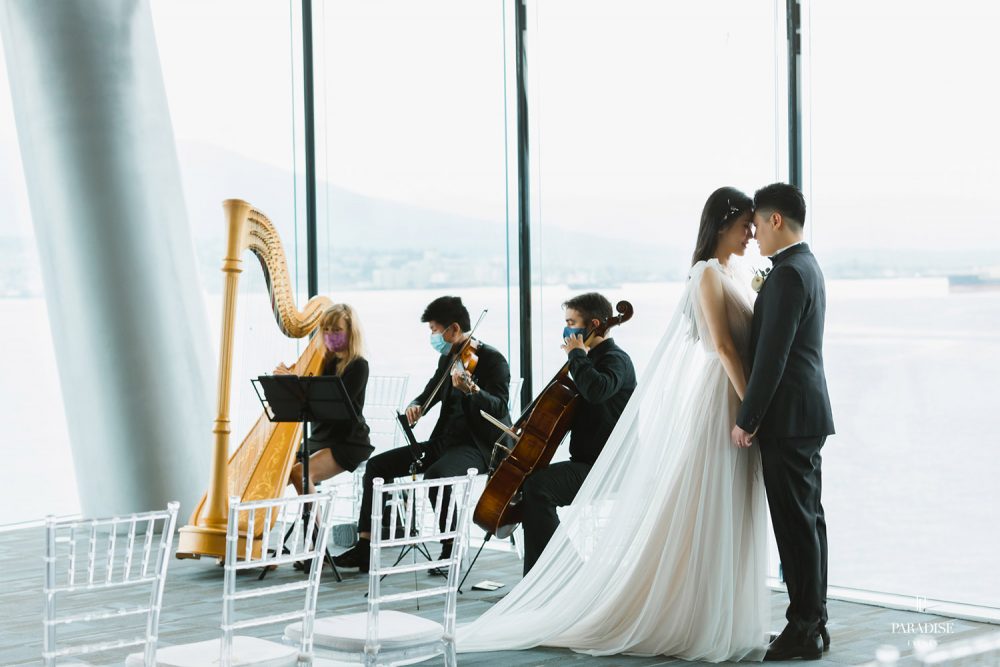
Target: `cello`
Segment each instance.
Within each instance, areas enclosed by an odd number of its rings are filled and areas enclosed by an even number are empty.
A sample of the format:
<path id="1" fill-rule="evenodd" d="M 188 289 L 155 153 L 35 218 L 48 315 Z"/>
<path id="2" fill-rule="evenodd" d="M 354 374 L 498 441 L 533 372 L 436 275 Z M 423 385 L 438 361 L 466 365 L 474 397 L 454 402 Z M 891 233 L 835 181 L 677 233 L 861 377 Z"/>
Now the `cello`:
<path id="1" fill-rule="evenodd" d="M 496 422 L 494 423 L 516 442 L 490 476 L 473 515 L 474 523 L 488 533 L 502 539 L 508 537 L 521 521 L 520 490 L 526 478 L 537 469 L 547 466 L 569 430 L 575 413 L 581 401 L 579 391 L 570 377 L 568 360 L 510 428 Z M 619 301 L 616 305 L 617 315 L 588 330 L 584 340 L 587 345 L 594 337 L 604 337 L 608 330 L 631 319 L 634 311 L 629 301 Z M 499 442 L 494 447 L 505 449 Z"/>

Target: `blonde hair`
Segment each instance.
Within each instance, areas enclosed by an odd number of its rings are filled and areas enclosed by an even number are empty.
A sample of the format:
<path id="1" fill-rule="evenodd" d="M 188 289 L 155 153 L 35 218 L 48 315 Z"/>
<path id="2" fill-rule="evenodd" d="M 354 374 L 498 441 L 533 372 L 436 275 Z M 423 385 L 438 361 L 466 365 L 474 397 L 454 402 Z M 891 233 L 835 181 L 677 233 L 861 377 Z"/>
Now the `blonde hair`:
<path id="1" fill-rule="evenodd" d="M 351 363 L 363 355 L 363 335 L 360 323 L 353 308 L 349 304 L 333 304 L 324 312 L 320 321 L 319 330 L 320 335 L 331 330 L 336 323 L 343 322 L 344 328 L 347 334 L 347 347 L 336 374 L 340 376 Z M 324 347 L 324 368 L 334 357 L 336 353 Z"/>

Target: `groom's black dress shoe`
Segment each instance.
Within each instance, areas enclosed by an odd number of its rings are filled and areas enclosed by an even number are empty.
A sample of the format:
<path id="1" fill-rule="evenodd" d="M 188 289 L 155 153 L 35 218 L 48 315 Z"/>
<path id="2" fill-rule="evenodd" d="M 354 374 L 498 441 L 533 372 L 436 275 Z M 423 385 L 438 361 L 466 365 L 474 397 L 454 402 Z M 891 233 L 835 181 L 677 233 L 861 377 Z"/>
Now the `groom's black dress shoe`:
<path id="1" fill-rule="evenodd" d="M 823 643 L 823 651 L 826 652 L 830 650 L 831 639 L 828 631 L 824 625 L 820 625 L 819 628 L 820 635 Z M 780 633 L 769 633 L 769 642 L 773 643 L 780 635 Z"/>
<path id="2" fill-rule="evenodd" d="M 771 643 L 764 657 L 764 661 L 784 661 L 799 658 L 806 660 L 816 660 L 821 658 L 824 650 L 823 640 L 819 632 L 806 636 L 783 632 L 780 636 Z"/>

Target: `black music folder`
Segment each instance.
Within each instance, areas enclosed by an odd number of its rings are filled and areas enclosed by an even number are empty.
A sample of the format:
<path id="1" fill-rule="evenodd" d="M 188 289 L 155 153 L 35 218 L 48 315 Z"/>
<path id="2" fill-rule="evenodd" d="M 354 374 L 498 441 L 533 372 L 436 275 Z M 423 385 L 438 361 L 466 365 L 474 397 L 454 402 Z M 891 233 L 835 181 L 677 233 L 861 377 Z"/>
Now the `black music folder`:
<path id="1" fill-rule="evenodd" d="M 275 422 L 337 421 L 355 423 L 359 421 L 359 417 L 349 396 L 341 378 L 337 376 L 301 376 L 289 374 L 287 375 L 263 375 L 252 381 L 269 420 Z"/>

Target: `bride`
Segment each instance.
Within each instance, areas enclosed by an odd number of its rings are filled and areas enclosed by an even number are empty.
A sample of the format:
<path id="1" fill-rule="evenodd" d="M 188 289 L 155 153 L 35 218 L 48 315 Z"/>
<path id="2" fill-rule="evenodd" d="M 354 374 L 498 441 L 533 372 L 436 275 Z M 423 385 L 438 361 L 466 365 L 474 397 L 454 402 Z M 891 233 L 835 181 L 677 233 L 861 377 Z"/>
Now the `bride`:
<path id="1" fill-rule="evenodd" d="M 523 649 L 540 645 L 566 647 L 588 654 L 668 655 L 698 661 L 762 660 L 766 647 L 769 598 L 766 587 L 765 497 L 758 449 L 735 448 L 729 438 L 747 381 L 752 305 L 749 284 L 737 281 L 729 258 L 743 254 L 752 236 L 750 197 L 726 186 L 713 192 L 704 206 L 692 267 L 681 300 L 636 390 L 574 502 L 563 511 L 561 525 L 534 568 L 506 597 L 472 623 L 459 627 L 457 641 L 459 652 Z"/>

